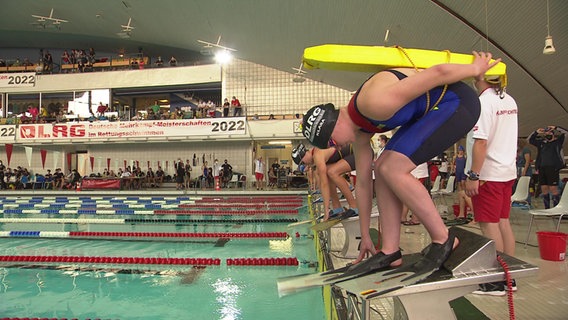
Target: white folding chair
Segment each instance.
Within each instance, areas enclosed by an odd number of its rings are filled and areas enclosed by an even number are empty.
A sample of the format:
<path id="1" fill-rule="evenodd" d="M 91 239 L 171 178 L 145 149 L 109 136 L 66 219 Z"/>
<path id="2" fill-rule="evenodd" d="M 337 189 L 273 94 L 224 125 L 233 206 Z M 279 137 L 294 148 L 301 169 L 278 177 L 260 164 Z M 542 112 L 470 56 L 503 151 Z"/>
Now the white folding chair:
<path id="1" fill-rule="evenodd" d="M 435 205 L 438 211 L 442 215 L 444 215 L 448 213 L 448 206 L 440 203 L 440 201 L 435 200 L 438 198 L 442 198 L 443 196 L 443 190 L 440 188 L 441 184 L 441 177 L 439 174 L 434 181 L 430 190 L 430 194 Z"/>
<path id="2" fill-rule="evenodd" d="M 453 176 L 450 176 L 447 182 L 447 184 L 445 188 L 439 191 L 439 195 L 440 194 L 445 205 L 447 206 L 447 202 L 445 198 L 445 196 L 450 195 L 454 193 L 454 188 L 455 176 L 451 175 Z"/>
<path id="3" fill-rule="evenodd" d="M 435 180 L 430 191 L 430 192 L 432 195 L 437 194 L 441 194 L 440 186 L 441 182 L 441 177 L 442 176 L 438 175 Z"/>
<path id="4" fill-rule="evenodd" d="M 235 186 L 233 187 L 238 187 L 239 179 L 238 175 L 237 174 L 233 174 L 231 179 L 228 184 L 230 186 L 228 187 Z"/>
<path id="5" fill-rule="evenodd" d="M 517 184 L 515 192 L 511 197 L 511 204 L 516 203 L 521 203 L 529 206 L 529 202 L 527 200 L 529 193 L 530 181 L 531 177 L 529 176 L 521 176 L 518 181 Z"/>
<path id="6" fill-rule="evenodd" d="M 435 180 L 433 184 L 431 190 L 430 188 L 430 193 L 432 197 L 433 198 L 437 197 L 441 195 L 441 191 L 440 187 L 441 181 L 441 177 L 442 176 L 438 175 Z"/>
<path id="7" fill-rule="evenodd" d="M 568 187 L 564 187 L 564 191 L 558 204 L 554 207 L 549 209 L 535 210 L 528 210 L 531 215 L 531 221 L 530 219 L 525 245 L 526 248 L 532 229 L 532 225 L 535 217 L 547 217 L 552 218 L 553 222 L 556 217 L 558 217 L 558 220 L 556 228 L 556 232 L 559 232 L 560 224 L 562 220 L 563 216 L 568 214 L 568 191 L 566 191 Z"/>

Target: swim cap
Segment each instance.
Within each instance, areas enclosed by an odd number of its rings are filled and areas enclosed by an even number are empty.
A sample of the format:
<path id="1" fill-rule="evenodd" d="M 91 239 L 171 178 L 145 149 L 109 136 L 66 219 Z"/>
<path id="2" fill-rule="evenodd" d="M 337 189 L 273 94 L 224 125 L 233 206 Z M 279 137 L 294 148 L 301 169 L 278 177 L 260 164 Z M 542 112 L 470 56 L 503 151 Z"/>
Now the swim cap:
<path id="1" fill-rule="evenodd" d="M 305 138 L 313 145 L 321 149 L 326 149 L 337 120 L 339 114 L 339 110 L 336 110 L 333 104 L 329 103 L 328 104 L 315 106 L 313 107 L 304 115 L 302 125 L 302 132 Z"/>
<path id="2" fill-rule="evenodd" d="M 465 148 L 461 145 L 458 146 L 458 151 L 465 151 Z"/>
<path id="3" fill-rule="evenodd" d="M 301 162 L 306 153 L 306 148 L 303 143 L 300 143 L 297 147 L 292 150 L 292 158 L 295 164 L 299 165 Z"/>

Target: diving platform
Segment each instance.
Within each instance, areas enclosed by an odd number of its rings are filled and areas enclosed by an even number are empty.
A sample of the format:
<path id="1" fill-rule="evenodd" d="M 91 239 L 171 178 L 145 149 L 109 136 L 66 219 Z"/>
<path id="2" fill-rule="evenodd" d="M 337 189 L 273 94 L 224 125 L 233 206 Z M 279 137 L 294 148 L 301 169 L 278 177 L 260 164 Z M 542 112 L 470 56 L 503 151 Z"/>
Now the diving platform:
<path id="1" fill-rule="evenodd" d="M 380 275 L 373 274 L 334 284 L 336 287 L 347 292 L 347 310 L 350 319 L 358 319 L 369 320 L 371 303 L 374 299 L 393 298 L 394 302 L 394 312 L 393 319 L 457 319 L 448 302 L 477 290 L 479 284 L 500 281 L 504 281 L 506 277 L 504 269 L 498 261 L 494 241 L 458 227 L 453 227 L 452 231 L 458 238 L 460 243 L 442 268 L 418 283 L 379 295 L 368 294 L 374 283 L 381 283 Z M 499 255 L 507 266 L 510 276 L 515 279 L 537 275 L 539 267 L 501 253 Z M 415 262 L 421 257 L 420 252 L 403 256 L 404 264 Z"/>

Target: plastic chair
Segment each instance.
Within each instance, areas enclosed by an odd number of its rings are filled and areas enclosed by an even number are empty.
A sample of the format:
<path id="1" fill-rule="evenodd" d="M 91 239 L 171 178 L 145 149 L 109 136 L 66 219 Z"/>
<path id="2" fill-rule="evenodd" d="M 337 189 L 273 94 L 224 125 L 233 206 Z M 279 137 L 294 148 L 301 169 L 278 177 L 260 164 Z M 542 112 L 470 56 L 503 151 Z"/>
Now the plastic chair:
<path id="1" fill-rule="evenodd" d="M 233 174 L 233 175 L 230 181 L 229 182 L 229 187 L 233 186 L 236 187 L 237 187 L 239 182 L 239 178 L 237 174 Z"/>
<path id="2" fill-rule="evenodd" d="M 441 176 L 439 175 L 436 177 L 431 189 L 430 188 L 430 193 L 433 199 L 439 196 L 441 196 L 441 191 L 440 187 L 441 181 Z"/>
<path id="3" fill-rule="evenodd" d="M 445 198 L 446 195 L 450 195 L 454 193 L 454 188 L 455 176 L 451 175 L 453 176 L 450 176 L 447 182 L 446 187 L 438 192 L 440 194 L 445 205 L 447 206 L 447 202 Z"/>
<path id="4" fill-rule="evenodd" d="M 441 177 L 442 176 L 438 175 L 435 180 L 430 191 L 432 195 L 437 194 L 441 194 L 440 186 L 441 182 Z"/>
<path id="5" fill-rule="evenodd" d="M 45 183 L 46 179 L 45 177 L 41 175 L 37 175 L 34 182 L 33 183 L 32 189 L 44 189 L 45 187 Z"/>
<path id="6" fill-rule="evenodd" d="M 568 192 L 565 192 L 568 188 L 564 188 L 564 191 L 558 204 L 554 207 L 549 209 L 537 210 L 528 210 L 531 215 L 531 220 L 530 220 L 525 243 L 525 248 L 526 248 L 532 229 L 532 225 L 535 217 L 550 217 L 554 221 L 555 218 L 558 217 L 558 220 L 556 228 L 556 232 L 559 232 L 560 224 L 562 220 L 563 216 L 568 214 Z"/>
<path id="7" fill-rule="evenodd" d="M 530 206 L 529 201 L 528 203 L 527 199 L 529 195 L 530 181 L 531 177 L 529 176 L 521 176 L 517 182 L 517 186 L 515 192 L 511 197 L 511 204 L 516 203 L 522 203 L 527 205 Z"/>

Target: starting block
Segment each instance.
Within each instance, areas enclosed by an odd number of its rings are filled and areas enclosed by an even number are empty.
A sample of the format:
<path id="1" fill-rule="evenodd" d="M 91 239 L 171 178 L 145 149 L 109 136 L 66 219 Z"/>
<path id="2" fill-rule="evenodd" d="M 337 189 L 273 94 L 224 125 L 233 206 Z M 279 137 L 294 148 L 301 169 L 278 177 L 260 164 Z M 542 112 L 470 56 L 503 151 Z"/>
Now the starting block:
<path id="1" fill-rule="evenodd" d="M 350 218 L 341 221 L 345 232 L 345 238 L 343 247 L 341 253 L 342 256 L 346 258 L 357 258 L 359 254 L 359 250 L 358 248 L 361 237 L 359 222 L 359 217 L 358 216 Z M 371 226 L 375 225 L 378 226 L 379 212 L 371 213 Z"/>
<path id="2" fill-rule="evenodd" d="M 494 241 L 455 226 L 453 231 L 459 239 L 460 243 L 443 267 L 421 282 L 392 291 L 380 296 L 370 296 L 365 294 L 370 284 L 375 283 L 377 275 L 372 274 L 336 284 L 336 287 L 347 292 L 348 300 L 348 313 L 356 314 L 358 318 L 365 320 L 370 319 L 370 304 L 373 299 L 394 298 L 394 319 L 455 319 L 455 315 L 449 304 L 452 300 L 475 291 L 479 284 L 505 280 L 505 274 L 498 262 Z M 539 267 L 500 253 L 500 257 L 505 261 L 513 278 L 529 277 L 537 274 Z M 420 254 L 416 253 L 402 256 L 405 263 L 416 261 L 420 258 Z"/>

